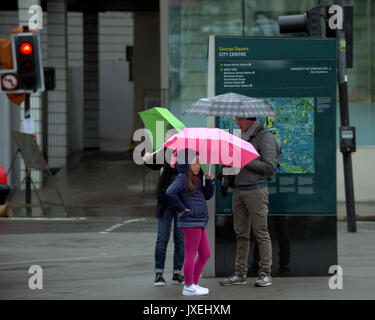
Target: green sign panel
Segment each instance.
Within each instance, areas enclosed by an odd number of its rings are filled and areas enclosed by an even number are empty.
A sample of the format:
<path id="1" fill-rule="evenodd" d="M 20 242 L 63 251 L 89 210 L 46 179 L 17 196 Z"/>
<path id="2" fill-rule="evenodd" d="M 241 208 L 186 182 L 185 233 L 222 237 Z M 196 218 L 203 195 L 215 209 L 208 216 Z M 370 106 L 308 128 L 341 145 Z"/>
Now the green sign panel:
<path id="1" fill-rule="evenodd" d="M 289 38 L 215 37 L 215 70 L 216 76 L 215 85 L 216 95 L 232 92 L 263 99 L 277 110 L 277 116 L 260 119 L 273 131 L 282 144 L 281 166 L 278 173 L 269 184 L 270 204 L 270 214 L 336 214 L 336 39 Z M 227 197 L 222 197 L 220 188 L 217 188 L 216 209 L 217 214 L 232 212 L 231 189 Z M 217 118 L 217 126 L 225 129 L 236 128 L 235 121 L 228 118 Z"/>

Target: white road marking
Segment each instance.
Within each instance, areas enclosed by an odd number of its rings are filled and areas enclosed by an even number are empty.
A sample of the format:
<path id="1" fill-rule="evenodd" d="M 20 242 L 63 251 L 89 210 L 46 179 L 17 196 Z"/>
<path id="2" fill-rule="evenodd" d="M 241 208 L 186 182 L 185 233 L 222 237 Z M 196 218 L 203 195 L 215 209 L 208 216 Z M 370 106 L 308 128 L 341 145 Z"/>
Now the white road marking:
<path id="1" fill-rule="evenodd" d="M 8 218 L 2 217 L 1 216 L 0 221 L 60 221 L 64 222 L 69 221 L 78 221 L 87 220 L 87 218 L 85 217 L 77 217 L 57 218 L 37 217 L 33 218 L 29 217 L 16 217 Z"/>
<path id="2" fill-rule="evenodd" d="M 103 231 L 100 232 L 100 234 L 106 234 L 115 230 L 124 225 L 132 223 L 141 221 L 145 221 L 147 219 L 145 218 L 139 218 L 137 219 L 131 219 L 123 221 L 123 223 L 119 223 L 108 228 Z"/>
<path id="3" fill-rule="evenodd" d="M 0 263 L 0 267 L 3 266 L 18 264 L 28 264 L 26 265 L 33 264 L 55 262 L 59 262 L 81 260 L 99 259 L 108 258 L 115 258 L 124 257 L 119 255 L 115 256 L 107 256 L 101 255 L 101 256 L 81 257 L 64 258 L 60 259 L 50 259 L 42 260 L 44 259 L 39 260 L 19 261 L 10 262 L 4 263 Z"/>
<path id="4" fill-rule="evenodd" d="M 140 221 L 144 221 L 147 219 L 145 218 L 141 218 L 139 219 L 130 219 L 123 222 L 123 224 L 126 224 Z"/>

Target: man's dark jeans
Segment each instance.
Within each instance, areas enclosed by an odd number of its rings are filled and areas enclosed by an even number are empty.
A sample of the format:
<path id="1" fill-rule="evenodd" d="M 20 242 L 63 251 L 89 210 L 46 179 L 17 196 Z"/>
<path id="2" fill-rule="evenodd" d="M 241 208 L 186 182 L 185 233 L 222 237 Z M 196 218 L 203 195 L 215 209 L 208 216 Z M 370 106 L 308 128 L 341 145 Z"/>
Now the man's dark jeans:
<path id="1" fill-rule="evenodd" d="M 173 270 L 173 273 L 181 273 L 184 261 L 184 236 L 182 231 L 177 225 L 177 213 L 167 206 L 164 212 L 163 216 L 158 218 L 158 233 L 157 240 L 155 248 L 155 273 L 163 273 L 165 264 L 166 255 L 167 247 L 170 237 L 172 221 L 173 220 L 174 229 L 173 233 L 174 245 Z"/>

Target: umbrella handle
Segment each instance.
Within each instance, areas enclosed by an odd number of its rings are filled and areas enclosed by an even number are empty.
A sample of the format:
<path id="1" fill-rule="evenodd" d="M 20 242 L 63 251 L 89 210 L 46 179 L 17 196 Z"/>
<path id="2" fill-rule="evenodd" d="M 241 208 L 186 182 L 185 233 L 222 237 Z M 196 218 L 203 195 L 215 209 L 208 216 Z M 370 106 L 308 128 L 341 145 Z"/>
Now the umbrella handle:
<path id="1" fill-rule="evenodd" d="M 152 156 L 156 153 L 157 153 L 163 149 L 165 147 L 163 146 L 161 147 L 152 153 L 151 156 Z"/>
<path id="2" fill-rule="evenodd" d="M 210 174 L 211 170 L 211 164 L 210 162 L 209 167 L 208 174 Z M 205 186 L 205 182 L 206 180 L 204 177 L 203 182 L 203 186 Z"/>

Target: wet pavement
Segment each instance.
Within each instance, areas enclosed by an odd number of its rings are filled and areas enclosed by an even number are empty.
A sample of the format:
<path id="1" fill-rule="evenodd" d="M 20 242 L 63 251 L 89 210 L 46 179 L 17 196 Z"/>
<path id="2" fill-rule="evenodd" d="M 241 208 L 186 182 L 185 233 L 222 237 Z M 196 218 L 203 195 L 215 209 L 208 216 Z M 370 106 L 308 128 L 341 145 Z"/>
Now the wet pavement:
<path id="1" fill-rule="evenodd" d="M 325 277 L 273 277 L 273 287 L 263 288 L 254 287 L 255 278 L 248 278 L 248 284 L 243 286 L 223 287 L 219 285 L 220 278 L 202 278 L 201 285 L 208 287 L 211 291 L 207 297 L 181 297 L 182 286 L 171 282 L 172 272 L 173 246 L 171 241 L 168 247 L 165 272 L 166 286 L 161 288 L 153 286 L 154 272 L 154 247 L 156 239 L 156 220 L 152 218 L 92 218 L 34 218 L 33 222 L 28 219 L 0 219 L 0 240 L 2 244 L 0 248 L 0 299 L 59 299 L 164 300 L 219 300 L 224 299 L 229 300 L 298 299 L 375 299 L 375 271 L 375 232 L 363 231 L 353 234 L 342 231 L 338 232 L 338 261 L 343 270 L 343 289 L 331 290 L 328 285 L 330 274 Z M 27 272 L 32 265 L 39 265 L 43 271 L 43 289 L 29 289 L 29 281 L 32 275 Z"/>
<path id="2" fill-rule="evenodd" d="M 154 217 L 155 199 L 152 189 L 158 178 L 158 173 L 133 164 L 132 153 L 92 152 L 76 155 L 66 168 L 60 170 L 55 177 L 64 200 L 71 214 L 68 218 L 62 208 L 49 207 L 45 218 L 40 208 L 33 208 L 29 218 L 25 209 L 14 209 L 14 218 L 0 218 L 0 299 L 132 299 L 147 300 L 194 299 L 181 296 L 182 287 L 171 283 L 173 251 L 172 236 L 168 247 L 165 276 L 168 285 L 161 288 L 154 287 L 154 248 L 156 239 L 157 223 Z M 373 222 L 357 222 L 358 232 L 354 234 L 346 232 L 345 222 L 338 221 L 338 261 L 343 270 L 343 289 L 331 290 L 328 285 L 330 274 L 325 277 L 299 277 L 273 278 L 273 286 L 268 288 L 256 288 L 252 285 L 256 278 L 248 278 L 248 285 L 224 288 L 219 285 L 220 278 L 202 278 L 202 285 L 211 288 L 210 296 L 195 298 L 200 300 L 221 299 L 237 300 L 246 299 L 375 299 L 375 230 Z M 31 265 L 40 265 L 43 271 L 43 289 L 30 290 L 28 282 L 31 276 L 28 272 Z M 39 192 L 43 200 L 58 201 L 53 185 L 49 184 Z M 21 191 L 15 200 L 21 203 L 24 199 L 24 195 Z M 33 203 L 37 198 L 33 194 Z"/>
<path id="3" fill-rule="evenodd" d="M 67 214 L 63 206 L 57 206 L 45 205 L 46 216 L 38 204 L 38 198 L 36 193 L 32 190 L 32 203 L 38 205 L 33 207 L 31 214 L 24 208 L 12 208 L 15 217 L 35 216 L 62 217 L 98 217 L 115 216 L 119 217 L 142 216 L 154 216 L 156 202 L 154 192 L 159 173 L 133 163 L 132 152 L 109 152 L 89 151 L 83 153 L 79 153 L 71 158 L 67 166 L 59 171 L 54 177 L 58 189 L 68 212 Z M 46 176 L 46 185 L 39 192 L 41 200 L 57 203 L 62 203 L 51 179 Z M 25 204 L 25 199 L 24 191 L 19 190 L 12 201 L 15 204 Z"/>

